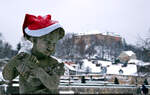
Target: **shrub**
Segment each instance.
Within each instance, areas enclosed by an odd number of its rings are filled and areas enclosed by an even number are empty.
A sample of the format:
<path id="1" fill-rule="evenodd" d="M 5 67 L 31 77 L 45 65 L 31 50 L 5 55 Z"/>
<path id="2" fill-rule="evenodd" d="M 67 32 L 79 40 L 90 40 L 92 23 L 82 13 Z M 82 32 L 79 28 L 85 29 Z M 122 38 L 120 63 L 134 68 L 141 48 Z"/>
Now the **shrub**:
<path id="1" fill-rule="evenodd" d="M 115 77 L 114 82 L 114 84 L 119 84 L 119 80 Z"/>

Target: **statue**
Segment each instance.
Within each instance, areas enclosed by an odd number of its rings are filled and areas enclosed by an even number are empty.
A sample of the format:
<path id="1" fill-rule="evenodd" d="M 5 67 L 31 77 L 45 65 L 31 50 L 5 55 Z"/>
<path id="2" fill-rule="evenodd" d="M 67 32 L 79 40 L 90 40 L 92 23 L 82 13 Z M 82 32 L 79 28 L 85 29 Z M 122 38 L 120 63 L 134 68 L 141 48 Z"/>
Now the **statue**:
<path id="1" fill-rule="evenodd" d="M 55 49 L 55 45 L 59 39 L 60 40 L 64 35 L 64 30 L 60 24 L 56 21 L 51 20 L 51 15 L 47 15 L 43 17 L 41 16 L 36 16 L 28 14 L 26 14 L 23 26 L 24 42 L 26 42 L 22 44 L 22 47 L 18 54 L 11 59 L 8 64 L 6 64 L 4 68 L 2 73 L 5 80 L 10 80 L 10 81 L 17 77 L 19 74 L 19 93 L 22 94 L 58 94 L 58 88 L 60 77 L 60 76 L 64 74 L 64 65 L 63 63 L 59 63 L 56 59 L 50 56 L 54 53 Z"/>

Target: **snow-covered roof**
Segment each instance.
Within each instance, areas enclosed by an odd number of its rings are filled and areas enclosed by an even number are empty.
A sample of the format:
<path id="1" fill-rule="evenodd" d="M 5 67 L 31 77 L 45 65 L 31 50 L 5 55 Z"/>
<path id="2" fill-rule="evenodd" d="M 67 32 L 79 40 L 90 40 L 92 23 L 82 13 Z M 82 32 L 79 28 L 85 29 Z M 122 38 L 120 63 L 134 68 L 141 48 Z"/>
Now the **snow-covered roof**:
<path id="1" fill-rule="evenodd" d="M 143 66 L 150 65 L 150 63 L 146 62 L 148 63 L 144 62 L 140 62 L 136 65 Z"/>
<path id="2" fill-rule="evenodd" d="M 86 35 L 94 35 L 98 34 L 111 36 L 118 37 L 122 37 L 120 35 L 112 32 L 100 32 L 99 30 L 96 29 L 90 30 L 85 33 L 79 33 L 75 35 L 77 36 L 81 35 L 79 36 Z"/>
<path id="3" fill-rule="evenodd" d="M 129 63 L 133 63 L 137 64 L 142 61 L 135 59 L 131 59 L 127 62 Z"/>
<path id="4" fill-rule="evenodd" d="M 94 30 L 90 30 L 85 33 L 79 33 L 76 35 L 86 35 L 97 34 L 101 34 L 99 30 L 95 29 Z"/>
<path id="5" fill-rule="evenodd" d="M 127 67 L 123 67 L 122 69 L 123 71 L 123 75 L 135 75 L 137 72 L 137 66 L 133 64 L 128 64 Z"/>
<path id="6" fill-rule="evenodd" d="M 61 60 L 63 59 L 60 59 L 54 56 L 50 56 L 55 59 L 60 63 L 64 62 Z"/>
<path id="7" fill-rule="evenodd" d="M 133 56 L 131 55 L 136 54 L 132 51 L 125 51 L 123 52 L 130 56 Z"/>
<path id="8" fill-rule="evenodd" d="M 83 61 L 85 69 L 87 67 L 91 68 L 91 72 L 100 72 L 100 67 L 96 67 L 96 65 L 92 63 L 93 62 L 86 60 L 88 59 L 84 59 Z"/>
<path id="9" fill-rule="evenodd" d="M 98 63 L 101 64 L 101 65 L 106 67 L 107 66 L 112 64 L 113 63 L 109 61 L 105 61 L 99 60 Z"/>
<path id="10" fill-rule="evenodd" d="M 65 66 L 66 67 L 70 70 L 75 71 L 75 68 L 70 65 L 66 64 L 64 64 Z"/>
<path id="11" fill-rule="evenodd" d="M 107 68 L 107 74 L 119 74 L 119 70 L 121 69 L 121 65 L 119 64 L 117 65 L 112 65 L 108 67 Z"/>

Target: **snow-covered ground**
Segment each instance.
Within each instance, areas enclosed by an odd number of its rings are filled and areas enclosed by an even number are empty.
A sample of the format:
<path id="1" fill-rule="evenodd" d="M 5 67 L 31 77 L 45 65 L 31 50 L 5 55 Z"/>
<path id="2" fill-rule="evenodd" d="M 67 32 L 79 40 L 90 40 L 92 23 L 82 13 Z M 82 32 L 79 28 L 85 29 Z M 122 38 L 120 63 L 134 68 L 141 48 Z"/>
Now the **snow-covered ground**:
<path id="1" fill-rule="evenodd" d="M 101 65 L 106 67 L 111 65 L 113 64 L 109 61 L 105 61 L 99 60 L 98 63 L 101 64 Z"/>
<path id="2" fill-rule="evenodd" d="M 122 67 L 123 64 L 121 64 L 111 65 L 113 64 L 109 61 L 103 61 L 99 60 L 98 63 L 98 64 L 102 64 L 100 66 L 96 66 L 96 64 L 93 64 L 92 61 L 87 61 L 89 60 L 85 59 L 84 58 L 83 63 L 84 61 L 83 66 L 85 70 L 88 66 L 91 70 L 91 72 L 96 73 L 100 73 L 102 71 L 101 67 L 106 67 L 107 69 L 106 74 L 120 74 L 120 73 L 119 71 L 121 70 L 124 72 L 122 73 L 121 74 L 124 75 L 136 75 L 137 71 L 137 65 L 135 64 L 129 64 L 125 67 Z"/>
<path id="3" fill-rule="evenodd" d="M 80 71 L 85 72 L 86 72 L 87 68 L 89 68 L 90 72 L 94 73 L 98 73 L 102 72 L 102 68 L 100 67 L 106 67 L 107 71 L 106 70 L 106 74 L 115 74 L 130 75 L 136 75 L 137 71 L 137 63 L 141 62 L 140 63 L 142 62 L 138 60 L 133 59 L 135 60 L 130 60 L 131 63 L 136 63 L 134 64 L 129 64 L 125 67 L 122 67 L 123 64 L 119 64 L 113 65 L 112 62 L 108 61 L 106 61 L 98 60 L 97 63 L 101 65 L 100 66 L 96 66 L 96 64 L 93 64 L 92 61 L 86 60 L 88 59 L 83 59 L 82 62 L 83 60 L 83 65 L 81 69 L 78 69 L 78 72 Z M 77 69 L 69 66 L 64 65 L 69 68 L 70 68 L 70 70 L 76 71 Z M 121 70 L 124 72 L 122 73 L 118 72 Z M 56 59 L 60 61 L 61 60 L 55 57 L 55 59 Z M 62 63 L 62 60 L 61 61 Z"/>
<path id="4" fill-rule="evenodd" d="M 137 71 L 137 66 L 134 64 L 129 64 L 125 67 L 121 67 L 123 66 L 120 64 L 116 65 L 111 65 L 108 67 L 107 68 L 107 74 L 120 74 L 119 71 L 120 70 L 122 70 L 123 71 L 122 75 L 136 75 Z"/>
<path id="5" fill-rule="evenodd" d="M 88 66 L 91 70 L 91 72 L 100 72 L 100 70 L 101 72 L 100 67 L 96 67 L 96 65 L 92 63 L 93 62 L 86 60 L 88 59 L 84 59 L 83 62 L 83 69 L 84 67 L 85 71 Z"/>

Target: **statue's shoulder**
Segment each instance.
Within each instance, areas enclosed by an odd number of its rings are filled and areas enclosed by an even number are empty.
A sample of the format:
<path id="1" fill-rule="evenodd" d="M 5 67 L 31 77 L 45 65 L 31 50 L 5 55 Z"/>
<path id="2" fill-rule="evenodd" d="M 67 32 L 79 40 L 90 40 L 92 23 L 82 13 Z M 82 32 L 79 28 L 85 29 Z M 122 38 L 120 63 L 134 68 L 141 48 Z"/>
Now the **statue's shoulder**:
<path id="1" fill-rule="evenodd" d="M 15 78 L 18 74 L 17 69 L 16 71 L 16 66 L 20 63 L 18 59 L 17 60 L 16 56 L 13 57 L 9 60 L 7 64 L 5 64 L 5 65 L 2 72 L 3 78 L 6 80 L 11 80 Z"/>
<path id="2" fill-rule="evenodd" d="M 27 62 L 26 58 L 27 60 L 27 57 L 31 56 L 30 55 L 26 53 L 21 52 L 21 53 L 18 54 L 12 57 L 8 62 L 7 66 L 12 67 L 16 67 L 24 60 L 26 60 Z"/>
<path id="3" fill-rule="evenodd" d="M 15 58 L 18 60 L 20 60 L 30 56 L 30 54 L 23 52 L 20 53 L 15 56 Z"/>

